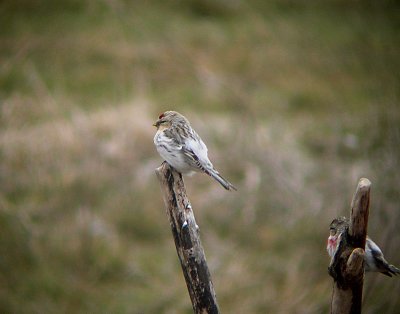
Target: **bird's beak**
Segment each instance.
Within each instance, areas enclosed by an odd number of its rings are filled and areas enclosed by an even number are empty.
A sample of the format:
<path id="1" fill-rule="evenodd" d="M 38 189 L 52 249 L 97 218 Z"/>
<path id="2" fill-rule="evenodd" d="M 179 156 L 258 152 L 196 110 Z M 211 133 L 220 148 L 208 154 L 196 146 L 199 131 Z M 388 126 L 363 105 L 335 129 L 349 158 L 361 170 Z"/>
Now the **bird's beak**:
<path id="1" fill-rule="evenodd" d="M 159 124 L 159 120 L 157 120 L 153 125 L 153 126 L 158 128 Z"/>

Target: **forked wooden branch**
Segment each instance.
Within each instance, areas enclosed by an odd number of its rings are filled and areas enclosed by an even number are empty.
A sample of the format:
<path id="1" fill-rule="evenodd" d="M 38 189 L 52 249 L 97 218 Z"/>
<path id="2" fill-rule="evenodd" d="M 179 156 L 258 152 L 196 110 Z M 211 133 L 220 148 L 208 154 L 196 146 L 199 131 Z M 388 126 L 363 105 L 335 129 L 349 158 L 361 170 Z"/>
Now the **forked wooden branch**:
<path id="1" fill-rule="evenodd" d="M 371 183 L 367 178 L 362 178 L 359 182 L 351 204 L 351 216 L 350 221 L 341 238 L 337 252 L 334 256 L 329 267 L 329 273 L 334 278 L 334 282 L 331 306 L 331 314 L 360 314 L 362 306 L 362 296 L 364 273 L 364 265 L 365 245 L 367 232 L 370 197 L 370 189 Z"/>
<path id="2" fill-rule="evenodd" d="M 160 167 L 155 170 L 160 183 L 167 214 L 170 224 L 176 248 L 189 293 L 193 308 L 195 314 L 218 314 L 219 310 L 214 289 L 203 248 L 200 239 L 199 232 L 199 228 L 196 223 L 192 208 L 186 194 L 185 188 L 181 174 L 177 172 L 165 162 Z"/>

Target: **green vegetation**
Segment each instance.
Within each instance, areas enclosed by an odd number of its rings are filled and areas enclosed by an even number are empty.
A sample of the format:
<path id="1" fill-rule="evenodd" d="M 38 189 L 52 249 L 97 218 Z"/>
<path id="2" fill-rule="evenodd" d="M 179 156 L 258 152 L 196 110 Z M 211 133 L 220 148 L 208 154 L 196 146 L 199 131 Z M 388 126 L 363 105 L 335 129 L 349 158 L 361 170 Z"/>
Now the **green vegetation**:
<path id="1" fill-rule="evenodd" d="M 331 294 L 331 280 L 327 273 L 328 259 L 325 248 L 329 224 L 334 217 L 348 214 L 351 198 L 360 177 L 368 177 L 373 183 L 369 233 L 383 249 L 389 261 L 400 266 L 399 200 L 400 168 L 400 34 L 400 6 L 394 1 L 231 1 L 219 0 L 161 1 L 16 0 L 0 2 L 0 313 L 191 313 L 191 306 L 175 250 L 154 170 L 161 161 L 153 146 L 154 129 L 151 125 L 161 110 L 174 109 L 186 115 L 209 146 L 210 156 L 217 168 L 239 188 L 238 193 L 228 193 L 204 175 L 186 178 L 188 193 L 194 207 L 222 313 L 322 313 L 328 311 Z M 372 274 L 366 276 L 364 313 L 397 313 L 400 307 L 399 280 Z"/>

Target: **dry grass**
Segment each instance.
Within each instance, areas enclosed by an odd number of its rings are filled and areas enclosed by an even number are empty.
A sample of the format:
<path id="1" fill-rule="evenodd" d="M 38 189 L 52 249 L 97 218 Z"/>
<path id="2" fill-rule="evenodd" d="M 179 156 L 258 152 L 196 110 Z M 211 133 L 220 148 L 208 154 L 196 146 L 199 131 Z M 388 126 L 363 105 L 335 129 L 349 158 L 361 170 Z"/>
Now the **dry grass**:
<path id="1" fill-rule="evenodd" d="M 37 2 L 33 4 L 20 0 L 1 4 L 0 97 L 1 104 L 0 157 L 0 311 L 16 313 L 191 313 L 191 307 L 171 237 L 154 170 L 161 161 L 152 144 L 154 118 L 164 109 L 175 109 L 185 114 L 208 144 L 211 157 L 218 169 L 240 189 L 237 193 L 227 193 L 207 177 L 199 175 L 185 179 L 198 222 L 221 308 L 225 313 L 319 313 L 328 311 L 331 292 L 331 280 L 327 273 L 328 259 L 325 248 L 328 225 L 335 216 L 348 214 L 349 205 L 359 177 L 368 177 L 373 184 L 369 233 L 382 247 L 391 263 L 398 265 L 400 211 L 398 207 L 400 175 L 399 124 L 398 31 L 393 18 L 398 7 L 388 2 L 381 5 L 334 1 L 325 4 L 285 1 L 266 4 L 217 1 L 161 2 L 89 1 Z M 365 313 L 398 313 L 400 281 L 368 274 L 365 286 Z"/>

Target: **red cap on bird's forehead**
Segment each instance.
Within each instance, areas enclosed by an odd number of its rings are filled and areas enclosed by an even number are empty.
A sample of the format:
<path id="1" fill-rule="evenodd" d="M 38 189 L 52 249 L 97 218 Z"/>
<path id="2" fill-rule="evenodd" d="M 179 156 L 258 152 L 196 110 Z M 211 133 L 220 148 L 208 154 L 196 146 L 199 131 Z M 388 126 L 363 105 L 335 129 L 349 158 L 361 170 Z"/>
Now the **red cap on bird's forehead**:
<path id="1" fill-rule="evenodd" d="M 164 117 L 164 113 L 162 113 L 159 115 L 159 119 L 162 119 Z"/>

